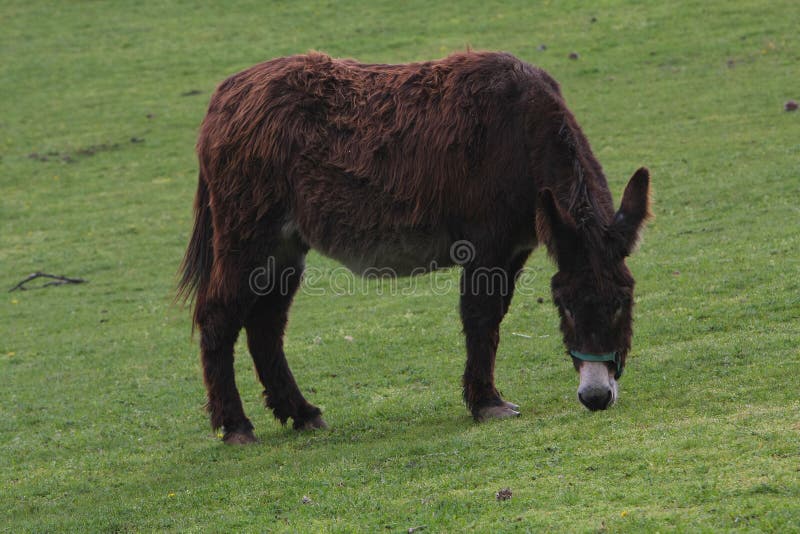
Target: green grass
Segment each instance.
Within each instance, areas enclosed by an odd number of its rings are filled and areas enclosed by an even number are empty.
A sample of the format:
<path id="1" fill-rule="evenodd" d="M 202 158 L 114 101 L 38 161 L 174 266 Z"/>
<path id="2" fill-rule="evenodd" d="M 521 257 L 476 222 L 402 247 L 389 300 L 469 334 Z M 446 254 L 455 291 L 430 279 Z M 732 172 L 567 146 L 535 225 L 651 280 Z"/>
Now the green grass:
<path id="1" fill-rule="evenodd" d="M 799 99 L 797 9 L 793 1 L 598 2 L 589 8 L 578 2 L 404 2 L 244 2 L 231 6 L 190 2 L 7 2 L 0 9 L 0 287 L 10 287 L 34 270 L 85 277 L 90 283 L 6 294 L 0 300 L 0 530 L 18 531 L 402 531 L 425 525 L 428 531 L 800 531 L 800 405 L 797 375 L 800 362 L 800 114 L 781 111 L 785 99 Z M 592 415 L 574 401 L 577 378 L 563 352 L 547 287 L 553 268 L 541 250 L 529 263 L 536 294 L 516 299 L 504 324 L 496 381 L 506 396 L 524 407 L 519 419 L 475 425 L 461 403 L 459 382 L 464 359 L 455 292 L 438 297 L 423 280 L 414 295 L 363 294 L 297 297 L 286 345 L 295 375 L 311 401 L 321 406 L 332 429 L 305 435 L 280 427 L 264 409 L 245 346 L 238 344 L 237 382 L 261 443 L 248 448 L 227 448 L 211 433 L 202 407 L 205 395 L 188 310 L 171 305 L 176 271 L 188 238 L 196 168 L 193 146 L 210 92 L 225 76 L 267 58 L 315 49 L 368 61 L 395 62 L 435 58 L 467 46 L 510 51 L 556 76 L 606 170 L 616 199 L 633 169 L 645 163 L 653 172 L 657 216 L 630 265 L 638 280 L 636 336 L 616 408 Z M 337 264 L 312 253 L 308 265 L 333 270 Z M 494 493 L 507 486 L 514 494 L 500 503 Z"/>

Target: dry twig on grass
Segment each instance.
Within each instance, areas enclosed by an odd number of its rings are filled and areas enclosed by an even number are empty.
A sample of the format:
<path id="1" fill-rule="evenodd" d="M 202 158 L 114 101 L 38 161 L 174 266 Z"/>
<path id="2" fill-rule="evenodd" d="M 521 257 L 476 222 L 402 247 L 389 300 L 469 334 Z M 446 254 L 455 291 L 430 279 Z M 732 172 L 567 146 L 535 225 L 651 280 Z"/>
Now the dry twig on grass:
<path id="1" fill-rule="evenodd" d="M 51 286 L 70 284 L 78 284 L 87 282 L 86 280 L 79 278 L 70 278 L 65 276 L 55 275 L 40 272 L 36 272 L 31 274 L 10 289 L 9 292 L 17 290 L 25 290 L 30 289 L 24 285 L 37 278 L 47 278 L 52 280 L 38 287 L 41 288 Z"/>

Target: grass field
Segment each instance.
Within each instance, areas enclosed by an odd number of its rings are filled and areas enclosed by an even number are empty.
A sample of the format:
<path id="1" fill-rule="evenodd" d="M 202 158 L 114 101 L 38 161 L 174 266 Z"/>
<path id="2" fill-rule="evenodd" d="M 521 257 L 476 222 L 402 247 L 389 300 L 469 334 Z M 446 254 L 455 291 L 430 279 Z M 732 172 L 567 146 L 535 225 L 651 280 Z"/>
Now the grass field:
<path id="1" fill-rule="evenodd" d="M 0 306 L 0 531 L 26 531 L 403 531 L 422 526 L 427 531 L 800 531 L 800 207 L 800 112 L 783 112 L 784 101 L 800 98 L 800 13 L 794 1 L 597 2 L 590 8 L 579 2 L 402 2 L 242 2 L 224 8 L 214 2 L 5 2 L 0 5 L 0 284 L 4 292 L 34 270 L 83 277 L 90 283 L 2 293 Z M 506 397 L 523 406 L 519 419 L 476 425 L 461 402 L 459 385 L 464 359 L 455 292 L 439 296 L 423 278 L 412 295 L 394 296 L 376 285 L 350 295 L 299 295 L 290 320 L 286 351 L 300 386 L 324 411 L 331 430 L 304 434 L 281 427 L 263 407 L 244 343 L 237 344 L 238 386 L 261 443 L 244 449 L 224 446 L 208 427 L 196 341 L 191 340 L 189 310 L 172 304 L 175 276 L 189 234 L 197 168 L 192 147 L 210 94 L 223 77 L 267 58 L 315 49 L 372 62 L 399 62 L 436 58 L 469 45 L 476 49 L 502 49 L 545 68 L 557 79 L 605 168 L 617 202 L 627 177 L 641 164 L 652 169 L 657 216 L 630 265 L 638 280 L 635 340 L 616 408 L 591 414 L 575 401 L 576 376 L 563 351 L 548 287 L 554 268 L 540 250 L 528 264 L 534 292 L 515 301 L 503 326 L 496 381 Z M 307 263 L 325 275 L 314 283 L 325 287 L 338 264 L 312 253 Z M 494 493 L 508 486 L 513 498 L 498 502 Z M 457 280 L 457 270 L 439 278 Z"/>

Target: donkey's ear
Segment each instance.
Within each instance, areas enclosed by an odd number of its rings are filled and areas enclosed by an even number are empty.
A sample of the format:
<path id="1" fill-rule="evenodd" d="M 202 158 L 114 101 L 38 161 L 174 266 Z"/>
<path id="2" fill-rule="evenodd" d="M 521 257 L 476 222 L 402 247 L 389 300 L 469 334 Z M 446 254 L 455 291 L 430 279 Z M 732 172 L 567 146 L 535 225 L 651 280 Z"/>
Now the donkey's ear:
<path id="1" fill-rule="evenodd" d="M 650 175 L 647 168 L 642 167 L 636 171 L 628 183 L 624 192 L 620 207 L 615 216 L 613 227 L 614 233 L 621 238 L 621 243 L 624 255 L 628 255 L 634 250 L 639 238 L 644 222 L 653 216 L 650 211 Z"/>
<path id="2" fill-rule="evenodd" d="M 550 189 L 544 189 L 539 192 L 536 222 L 537 235 L 540 241 L 546 244 L 549 252 L 559 263 L 565 261 L 570 255 L 570 247 L 576 245 L 577 235 L 576 226 L 571 216 L 561 209 L 558 202 Z"/>

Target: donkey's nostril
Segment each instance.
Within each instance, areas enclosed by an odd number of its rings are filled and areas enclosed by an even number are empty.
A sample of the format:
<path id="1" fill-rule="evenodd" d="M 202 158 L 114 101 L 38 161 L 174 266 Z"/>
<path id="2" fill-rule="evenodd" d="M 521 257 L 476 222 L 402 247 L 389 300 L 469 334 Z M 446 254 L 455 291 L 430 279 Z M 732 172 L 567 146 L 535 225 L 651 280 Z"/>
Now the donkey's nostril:
<path id="1" fill-rule="evenodd" d="M 580 402 L 591 411 L 604 410 L 610 405 L 613 395 L 610 388 L 597 388 L 589 391 L 579 392 L 578 395 Z"/>

